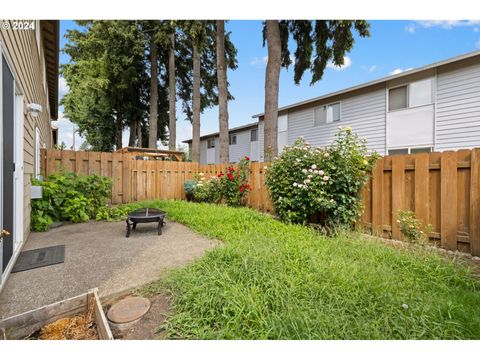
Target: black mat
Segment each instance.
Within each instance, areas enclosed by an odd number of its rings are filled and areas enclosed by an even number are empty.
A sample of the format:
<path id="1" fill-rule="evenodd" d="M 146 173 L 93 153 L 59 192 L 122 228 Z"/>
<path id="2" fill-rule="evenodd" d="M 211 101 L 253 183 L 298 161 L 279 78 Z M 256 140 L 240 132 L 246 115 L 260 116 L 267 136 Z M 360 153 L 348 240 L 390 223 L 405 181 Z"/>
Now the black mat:
<path id="1" fill-rule="evenodd" d="M 65 245 L 58 245 L 56 246 L 48 247 L 25 251 L 20 253 L 18 258 L 12 271 L 14 273 L 28 270 L 51 265 L 62 263 L 64 262 L 65 252 Z"/>

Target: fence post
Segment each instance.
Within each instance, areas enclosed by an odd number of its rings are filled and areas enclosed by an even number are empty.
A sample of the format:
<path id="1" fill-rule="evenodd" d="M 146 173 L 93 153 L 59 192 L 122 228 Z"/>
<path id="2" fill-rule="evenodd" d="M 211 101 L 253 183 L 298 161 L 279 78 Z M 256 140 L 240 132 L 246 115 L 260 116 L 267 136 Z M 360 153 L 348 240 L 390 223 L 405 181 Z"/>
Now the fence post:
<path id="1" fill-rule="evenodd" d="M 480 256 L 480 149 L 472 149 L 471 156 L 471 175 L 470 198 L 470 251 L 472 255 L 476 256 Z"/>
<path id="2" fill-rule="evenodd" d="M 421 220 L 424 226 L 428 226 L 429 221 L 429 158 L 430 158 L 428 153 L 422 153 L 414 155 L 415 159 L 415 197 L 414 202 L 415 214 L 418 219 Z"/>
<path id="3" fill-rule="evenodd" d="M 375 167 L 372 173 L 372 194 L 371 192 L 372 199 L 371 203 L 372 209 L 372 230 L 375 235 L 379 236 L 383 235 L 383 193 L 383 158 L 381 158 L 376 161 Z"/>
<path id="4" fill-rule="evenodd" d="M 122 203 L 127 203 L 131 201 L 131 175 L 131 155 L 128 154 L 128 152 L 126 152 L 122 154 Z"/>
<path id="5" fill-rule="evenodd" d="M 401 240 L 403 237 L 401 233 L 397 222 L 398 218 L 398 211 L 404 209 L 405 205 L 405 156 L 393 156 L 392 159 L 392 238 Z"/>
<path id="6" fill-rule="evenodd" d="M 457 170 L 457 156 L 456 152 L 450 151 L 441 153 L 441 235 L 441 246 L 450 250 L 457 250 Z"/>

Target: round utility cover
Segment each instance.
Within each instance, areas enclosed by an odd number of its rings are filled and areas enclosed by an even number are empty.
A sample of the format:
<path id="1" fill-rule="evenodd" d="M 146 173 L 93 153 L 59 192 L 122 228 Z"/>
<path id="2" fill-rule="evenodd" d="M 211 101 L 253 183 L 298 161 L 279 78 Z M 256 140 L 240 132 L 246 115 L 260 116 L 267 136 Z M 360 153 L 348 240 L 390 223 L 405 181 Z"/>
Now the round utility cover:
<path id="1" fill-rule="evenodd" d="M 128 323 L 136 320 L 140 318 L 147 313 L 150 308 L 150 302 L 148 299 L 140 297 L 130 297 L 123 299 L 113 305 L 109 310 L 107 314 L 108 319 L 113 322 L 119 324 Z"/>

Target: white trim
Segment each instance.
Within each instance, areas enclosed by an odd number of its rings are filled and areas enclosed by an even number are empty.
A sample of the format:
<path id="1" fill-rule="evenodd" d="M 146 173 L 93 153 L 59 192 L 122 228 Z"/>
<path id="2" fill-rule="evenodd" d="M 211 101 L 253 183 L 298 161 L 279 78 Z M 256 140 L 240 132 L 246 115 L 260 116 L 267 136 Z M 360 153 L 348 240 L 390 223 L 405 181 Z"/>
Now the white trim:
<path id="1" fill-rule="evenodd" d="M 14 207 L 15 211 L 14 216 L 14 242 L 13 251 L 14 253 L 18 251 L 25 239 L 24 238 L 24 154 L 23 150 L 24 128 L 23 106 L 24 96 L 16 91 L 15 96 L 15 106 L 14 110 L 15 114 L 14 122 L 14 160 L 15 164 L 14 183 Z"/>
<path id="2" fill-rule="evenodd" d="M 3 142 L 3 85 L 3 62 L 4 56 L 3 45 L 0 41 L 0 138 Z M 0 231 L 3 230 L 3 143 L 0 147 Z M 0 238 L 0 292 L 2 288 L 8 273 L 7 269 L 3 273 L 3 239 Z"/>
<path id="3" fill-rule="evenodd" d="M 434 123 L 433 132 L 434 130 L 433 137 L 433 149 L 435 152 L 437 140 L 436 122 L 437 114 L 437 92 L 438 72 L 436 67 L 435 69 L 433 84 L 433 96 L 434 116 L 434 120 L 433 118 Z"/>

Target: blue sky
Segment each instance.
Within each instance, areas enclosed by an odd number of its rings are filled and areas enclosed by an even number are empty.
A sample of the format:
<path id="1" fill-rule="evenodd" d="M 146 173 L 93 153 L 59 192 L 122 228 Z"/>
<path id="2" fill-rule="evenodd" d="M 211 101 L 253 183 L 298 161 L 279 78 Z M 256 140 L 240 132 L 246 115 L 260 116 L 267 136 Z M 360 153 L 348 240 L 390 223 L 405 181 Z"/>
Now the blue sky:
<path id="1" fill-rule="evenodd" d="M 367 38 L 357 38 L 353 50 L 348 54 L 344 68 L 326 68 L 323 79 L 310 87 L 310 74 L 306 73 L 301 84 L 297 86 L 293 81 L 293 67 L 281 71 L 279 102 L 279 107 L 386 76 L 395 71 L 399 72 L 410 68 L 414 68 L 461 54 L 480 49 L 480 21 L 404 21 L 396 20 L 390 21 L 379 20 L 371 22 L 371 36 Z M 233 127 L 253 122 L 252 115 L 263 112 L 265 68 L 267 49 L 262 47 L 262 22 L 257 20 L 247 21 L 234 20 L 227 23 L 226 30 L 231 32 L 231 38 L 238 50 L 238 69 L 228 72 L 228 80 L 230 84 L 230 90 L 236 100 L 229 102 L 229 114 L 230 126 Z M 201 117 L 201 135 L 218 130 L 218 107 L 205 110 Z M 178 106 L 177 137 L 178 143 L 191 137 L 191 128 Z M 65 141 L 69 147 L 72 143 L 72 126 L 66 118 L 58 122 L 60 129 L 60 141 Z M 67 43 L 64 37 L 66 30 L 77 26 L 73 21 L 61 21 L 61 48 Z M 64 94 L 68 89 L 60 78 L 60 94 Z M 62 53 L 60 57 L 60 63 L 68 63 L 68 56 Z M 77 136 L 76 147 L 83 141 Z M 124 141 L 128 137 L 125 132 Z"/>

